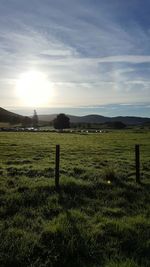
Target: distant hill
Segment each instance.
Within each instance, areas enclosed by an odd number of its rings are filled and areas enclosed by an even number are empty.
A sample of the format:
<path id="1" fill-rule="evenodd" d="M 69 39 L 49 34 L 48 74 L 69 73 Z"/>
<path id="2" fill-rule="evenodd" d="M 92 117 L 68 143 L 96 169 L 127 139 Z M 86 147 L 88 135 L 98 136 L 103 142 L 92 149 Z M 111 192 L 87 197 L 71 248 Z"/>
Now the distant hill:
<path id="1" fill-rule="evenodd" d="M 111 119 L 112 122 L 116 121 L 120 121 L 127 125 L 141 125 L 146 123 L 150 123 L 150 118 L 135 117 L 133 116 L 124 116 L 126 117 L 122 116 L 118 116 L 118 117 L 111 118 Z"/>
<path id="2" fill-rule="evenodd" d="M 93 115 L 80 116 L 66 115 L 70 118 L 70 122 L 75 123 L 99 123 L 97 124 L 104 123 L 120 121 L 127 125 L 141 125 L 146 123 L 150 123 L 150 118 L 146 118 L 131 116 L 127 116 L 107 117 L 99 115 L 97 115 L 93 114 Z M 38 115 L 40 121 L 45 121 L 49 122 L 55 119 L 57 115 L 58 114 L 53 114 L 49 115 Z"/>
<path id="3" fill-rule="evenodd" d="M 70 122 L 73 123 L 85 123 L 102 124 L 106 123 L 115 122 L 119 121 L 127 125 L 149 125 L 150 123 L 150 118 L 146 118 L 131 116 L 127 116 L 107 117 L 99 115 L 93 114 L 92 115 L 80 116 L 66 115 L 70 118 Z M 0 107 L 0 122 L 11 123 L 11 124 L 18 123 L 22 122 L 23 121 L 25 117 L 9 111 Z M 38 115 L 39 120 L 41 123 L 44 122 L 50 122 L 52 121 L 56 118 L 57 114 L 50 114 L 48 115 Z"/>
<path id="4" fill-rule="evenodd" d="M 24 116 L 19 115 L 15 113 L 9 111 L 0 107 L 0 122 L 5 122 L 5 123 L 7 122 L 12 124 L 17 123 L 19 123 L 23 120 Z"/>
<path id="5" fill-rule="evenodd" d="M 54 120 L 56 118 L 57 114 L 52 114 L 48 115 L 38 115 L 39 120 L 45 122 L 50 122 Z"/>

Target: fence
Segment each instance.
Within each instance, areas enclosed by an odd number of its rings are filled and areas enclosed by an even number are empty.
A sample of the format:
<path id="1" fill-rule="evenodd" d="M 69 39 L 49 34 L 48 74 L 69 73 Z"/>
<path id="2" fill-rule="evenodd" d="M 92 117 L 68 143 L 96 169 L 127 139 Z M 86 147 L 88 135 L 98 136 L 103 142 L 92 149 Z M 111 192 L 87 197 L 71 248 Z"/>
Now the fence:
<path id="1" fill-rule="evenodd" d="M 57 191 L 59 191 L 60 187 L 60 145 L 56 145 L 55 160 L 55 186 Z M 140 164 L 140 146 L 141 145 L 137 144 L 135 146 L 135 175 L 136 173 L 135 178 L 136 183 L 140 184 L 141 182 Z"/>

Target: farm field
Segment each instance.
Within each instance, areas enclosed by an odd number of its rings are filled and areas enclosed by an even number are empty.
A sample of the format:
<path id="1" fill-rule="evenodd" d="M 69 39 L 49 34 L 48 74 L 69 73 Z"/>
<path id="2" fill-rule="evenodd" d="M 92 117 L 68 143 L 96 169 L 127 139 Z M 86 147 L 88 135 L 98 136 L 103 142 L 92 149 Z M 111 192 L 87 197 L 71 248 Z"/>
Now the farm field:
<path id="1" fill-rule="evenodd" d="M 88 134 L 75 133 L 1 132 L 0 137 L 0 267 L 8 267 L 12 266 L 19 267 L 97 267 L 150 267 L 150 154 L 150 132 L 145 130 L 136 131 L 126 130 L 124 131 L 114 131 L 106 133 Z M 61 189 L 58 194 L 55 189 L 54 173 L 55 163 L 55 144 L 60 144 L 60 184 Z M 140 144 L 141 160 L 141 185 L 135 183 L 135 144 Z"/>

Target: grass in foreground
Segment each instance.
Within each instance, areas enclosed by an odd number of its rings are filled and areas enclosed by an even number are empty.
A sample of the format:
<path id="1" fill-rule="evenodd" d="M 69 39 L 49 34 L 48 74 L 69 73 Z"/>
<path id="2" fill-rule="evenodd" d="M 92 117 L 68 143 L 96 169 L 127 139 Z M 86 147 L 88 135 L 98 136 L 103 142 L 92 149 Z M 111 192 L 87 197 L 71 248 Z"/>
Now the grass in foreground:
<path id="1" fill-rule="evenodd" d="M 100 266 L 109 267 L 139 267 L 150 266 L 150 224 L 149 219 L 150 209 L 149 204 L 150 198 L 149 194 L 150 190 L 149 177 L 150 173 L 149 152 L 149 141 L 150 135 L 147 131 L 142 133 L 122 132 L 111 132 L 113 133 L 81 135 L 77 134 L 23 133 L 0 133 L 1 142 L 0 151 L 1 155 L 0 172 L 1 177 L 0 182 L 0 266 L 28 266 L 36 267 L 63 266 L 67 267 L 76 266 L 96 267 Z M 142 152 L 142 177 L 144 185 L 135 185 L 134 154 L 134 143 L 140 143 Z M 61 190 L 59 194 L 55 191 L 54 182 L 54 172 L 55 146 L 58 142 L 61 146 Z"/>

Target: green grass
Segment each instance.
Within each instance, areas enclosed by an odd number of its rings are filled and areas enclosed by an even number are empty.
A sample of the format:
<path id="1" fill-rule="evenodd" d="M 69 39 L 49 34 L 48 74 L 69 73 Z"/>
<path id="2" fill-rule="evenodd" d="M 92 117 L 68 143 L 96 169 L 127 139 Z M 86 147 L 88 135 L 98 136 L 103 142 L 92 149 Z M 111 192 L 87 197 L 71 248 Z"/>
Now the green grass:
<path id="1" fill-rule="evenodd" d="M 37 133 L 30 133 L 0 132 L 0 152 L 1 156 L 0 169 L 0 266 L 9 267 L 13 265 L 17 267 L 57 267 L 69 267 L 73 266 L 92 267 L 150 267 L 150 224 L 149 220 L 150 210 L 150 185 L 149 181 L 150 175 L 150 132 L 142 130 L 134 132 L 129 131 L 115 131 L 101 134 Z M 60 143 L 61 153 L 61 176 L 60 180 L 61 188 L 60 192 L 56 193 L 54 179 L 55 155 L 55 145 Z M 141 186 L 135 183 L 134 144 L 141 144 L 141 162 L 142 182 Z"/>

